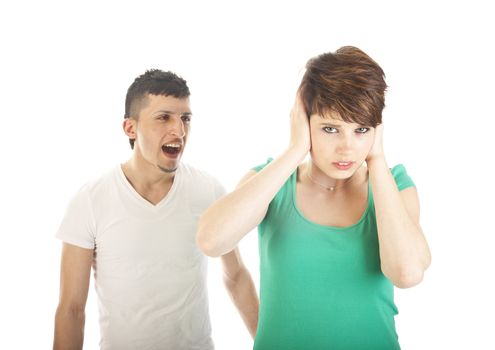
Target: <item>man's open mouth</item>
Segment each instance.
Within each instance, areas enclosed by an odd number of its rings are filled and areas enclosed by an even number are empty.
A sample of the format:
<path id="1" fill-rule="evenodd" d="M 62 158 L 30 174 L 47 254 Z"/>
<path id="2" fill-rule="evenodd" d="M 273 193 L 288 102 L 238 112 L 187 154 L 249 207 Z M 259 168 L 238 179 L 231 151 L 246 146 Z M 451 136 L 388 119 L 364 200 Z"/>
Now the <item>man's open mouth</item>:
<path id="1" fill-rule="evenodd" d="M 180 143 L 170 143 L 162 145 L 162 148 L 163 152 L 164 152 L 171 155 L 175 155 L 181 152 L 182 146 Z"/>

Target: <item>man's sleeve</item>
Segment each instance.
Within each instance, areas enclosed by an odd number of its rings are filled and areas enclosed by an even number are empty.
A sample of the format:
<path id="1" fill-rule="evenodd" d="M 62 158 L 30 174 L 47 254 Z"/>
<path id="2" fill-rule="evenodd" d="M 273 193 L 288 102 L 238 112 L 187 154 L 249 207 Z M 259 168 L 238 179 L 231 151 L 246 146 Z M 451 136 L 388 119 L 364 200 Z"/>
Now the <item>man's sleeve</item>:
<path id="1" fill-rule="evenodd" d="M 83 188 L 73 197 L 69 204 L 61 224 L 56 234 L 57 238 L 65 242 L 82 248 L 91 249 L 95 248 L 96 227 L 93 213 L 88 192 Z"/>
<path id="2" fill-rule="evenodd" d="M 225 188 L 221 183 L 221 182 L 216 179 L 215 178 L 214 187 L 214 196 L 213 200 L 215 201 L 225 195 L 227 192 Z"/>

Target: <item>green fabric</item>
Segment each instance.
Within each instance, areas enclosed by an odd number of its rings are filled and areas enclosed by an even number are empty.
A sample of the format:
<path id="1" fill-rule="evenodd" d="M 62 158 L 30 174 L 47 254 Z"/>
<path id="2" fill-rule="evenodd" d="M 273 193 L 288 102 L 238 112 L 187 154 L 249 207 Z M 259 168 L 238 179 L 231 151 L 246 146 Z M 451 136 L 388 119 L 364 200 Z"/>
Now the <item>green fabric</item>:
<path id="1" fill-rule="evenodd" d="M 254 346 L 255 350 L 299 349 L 372 350 L 400 349 L 394 320 L 397 310 L 393 300 L 393 284 L 381 273 L 375 215 L 372 194 L 369 188 L 367 209 L 356 224 L 343 228 L 318 225 L 307 220 L 298 209 L 295 201 L 296 173 L 295 171 L 270 203 L 266 216 L 258 228 L 259 236 L 260 271 L 260 308 L 258 328 Z M 402 164 L 391 169 L 399 190 L 414 186 Z M 259 172 L 266 164 L 253 168 Z"/>

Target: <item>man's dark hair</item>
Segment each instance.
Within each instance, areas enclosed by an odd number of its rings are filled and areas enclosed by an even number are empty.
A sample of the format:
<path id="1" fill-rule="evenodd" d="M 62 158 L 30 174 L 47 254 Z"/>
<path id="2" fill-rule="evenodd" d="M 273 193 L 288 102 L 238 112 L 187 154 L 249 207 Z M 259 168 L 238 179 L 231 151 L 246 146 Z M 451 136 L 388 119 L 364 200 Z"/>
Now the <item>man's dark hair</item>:
<path id="1" fill-rule="evenodd" d="M 158 69 L 150 69 L 143 74 L 137 77 L 128 89 L 125 102 L 125 113 L 124 118 L 131 118 L 138 119 L 140 111 L 146 106 L 147 100 L 149 94 L 154 95 L 172 96 L 176 98 L 186 98 L 190 96 L 190 92 L 186 81 L 174 73 L 169 71 L 165 72 Z M 132 149 L 134 146 L 134 139 L 128 139 Z"/>

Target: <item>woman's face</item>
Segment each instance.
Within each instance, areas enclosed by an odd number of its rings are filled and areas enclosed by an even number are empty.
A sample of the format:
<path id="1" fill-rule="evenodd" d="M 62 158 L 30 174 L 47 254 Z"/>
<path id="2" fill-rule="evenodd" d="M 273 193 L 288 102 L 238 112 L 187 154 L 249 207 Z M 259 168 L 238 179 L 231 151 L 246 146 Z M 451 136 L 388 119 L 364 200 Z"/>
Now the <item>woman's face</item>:
<path id="1" fill-rule="evenodd" d="M 368 126 L 355 123 L 343 122 L 336 114 L 330 114 L 324 118 L 316 114 L 310 116 L 311 147 L 310 152 L 313 164 L 317 166 L 325 175 L 335 179 L 346 179 L 353 175 L 358 168 L 363 164 L 374 143 L 375 128 Z"/>

